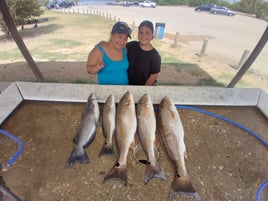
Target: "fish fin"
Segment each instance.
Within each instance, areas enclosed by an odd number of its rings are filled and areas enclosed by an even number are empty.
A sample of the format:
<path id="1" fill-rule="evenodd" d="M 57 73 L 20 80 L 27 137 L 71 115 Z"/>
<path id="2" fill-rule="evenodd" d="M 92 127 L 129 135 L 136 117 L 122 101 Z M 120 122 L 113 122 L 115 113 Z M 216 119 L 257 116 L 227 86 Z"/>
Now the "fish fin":
<path id="1" fill-rule="evenodd" d="M 182 148 L 181 148 L 183 151 L 184 158 L 187 159 L 187 154 L 186 147 L 184 142 L 181 143 Z"/>
<path id="2" fill-rule="evenodd" d="M 158 164 L 157 160 L 153 166 L 150 162 L 147 162 L 145 170 L 144 180 L 144 184 L 146 184 L 153 178 L 158 178 L 163 180 L 167 180 L 166 176 L 159 163 Z"/>
<path id="3" fill-rule="evenodd" d="M 137 141 L 134 137 L 132 143 L 131 141 L 130 147 L 131 149 L 135 149 L 136 146 L 138 142 Z"/>
<path id="4" fill-rule="evenodd" d="M 94 130 L 92 136 L 88 141 L 83 147 L 84 149 L 88 147 L 94 140 L 96 136 L 96 130 Z"/>
<path id="5" fill-rule="evenodd" d="M 169 198 L 172 200 L 176 195 L 177 194 L 188 194 L 194 196 L 195 193 L 196 195 L 196 191 L 191 182 L 190 177 L 181 177 L 177 175 L 176 175 L 173 181 L 169 194 Z"/>
<path id="6" fill-rule="evenodd" d="M 3 179 L 2 180 L 2 176 L 0 176 L 0 199 L 1 201 L 4 200 L 2 201 L 8 200 L 17 201 L 21 201 L 23 200 L 19 198 L 12 192 L 11 191 L 6 185 Z"/>
<path id="7" fill-rule="evenodd" d="M 138 159 L 139 155 L 137 154 L 139 154 L 144 157 L 146 157 L 146 156 L 142 154 L 145 154 L 140 142 L 139 141 L 133 149 L 133 156 L 136 161 L 144 164 L 147 164 L 147 160 L 145 159 Z"/>
<path id="8" fill-rule="evenodd" d="M 107 136 L 106 131 L 105 133 L 105 129 L 102 123 L 102 133 L 104 138 L 108 137 Z"/>
<path id="9" fill-rule="evenodd" d="M 99 153 L 99 157 L 101 157 L 103 155 L 114 154 L 114 150 L 112 146 L 113 145 L 108 145 L 106 142 L 102 147 L 101 151 Z"/>
<path id="10" fill-rule="evenodd" d="M 78 163 L 84 164 L 89 163 L 89 159 L 87 155 L 87 154 L 84 149 L 82 151 L 77 149 L 76 147 L 75 147 L 70 155 L 69 159 L 68 160 L 65 165 L 65 168 L 68 168 L 75 164 L 76 162 L 80 162 Z"/>
<path id="11" fill-rule="evenodd" d="M 73 143 L 76 144 L 77 144 L 78 141 L 77 136 L 77 134 L 73 139 Z"/>
<path id="12" fill-rule="evenodd" d="M 187 153 L 185 149 L 184 154 L 184 158 L 187 159 Z"/>
<path id="13" fill-rule="evenodd" d="M 158 148 L 157 149 L 156 144 L 154 147 L 154 151 L 156 159 L 157 160 L 159 160 L 160 156 Z"/>
<path id="14" fill-rule="evenodd" d="M 95 122 L 96 127 L 97 126 L 102 126 L 102 123 L 97 120 Z"/>
<path id="15" fill-rule="evenodd" d="M 110 179 L 118 179 L 124 182 L 124 185 L 127 186 L 127 166 L 125 165 L 120 165 L 118 161 L 112 168 L 108 174 L 104 177 L 104 182 Z"/>
<path id="16" fill-rule="evenodd" d="M 140 143 L 136 144 L 136 145 L 133 149 L 133 155 L 135 159 L 137 153 L 142 150 L 143 150 L 141 144 Z"/>

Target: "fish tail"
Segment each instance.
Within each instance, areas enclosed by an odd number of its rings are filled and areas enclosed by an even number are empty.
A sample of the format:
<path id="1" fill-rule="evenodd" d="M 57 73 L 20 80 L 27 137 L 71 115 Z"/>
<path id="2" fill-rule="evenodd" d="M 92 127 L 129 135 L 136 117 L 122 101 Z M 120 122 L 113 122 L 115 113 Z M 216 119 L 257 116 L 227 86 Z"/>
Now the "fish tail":
<path id="1" fill-rule="evenodd" d="M 101 157 L 103 155 L 107 155 L 114 154 L 114 150 L 112 146 L 113 145 L 108 145 L 106 142 L 102 147 L 102 148 L 99 153 L 99 157 Z"/>
<path id="2" fill-rule="evenodd" d="M 70 167 L 77 162 L 82 163 L 80 164 L 84 164 L 89 163 L 89 159 L 84 149 L 80 150 L 79 149 L 75 147 L 70 155 L 69 159 L 68 160 L 65 165 L 65 168 L 69 168 Z"/>
<path id="3" fill-rule="evenodd" d="M 112 168 L 108 174 L 104 177 L 104 182 L 110 179 L 118 179 L 124 182 L 125 186 L 127 186 L 127 166 L 125 165 L 120 165 L 118 161 Z"/>
<path id="4" fill-rule="evenodd" d="M 172 201 L 176 195 L 177 194 L 188 194 L 192 196 L 197 197 L 195 196 L 197 193 L 191 182 L 190 177 L 181 177 L 178 175 L 176 175 L 173 181 L 169 194 L 169 197 Z"/>
<path id="5" fill-rule="evenodd" d="M 158 164 L 157 160 L 153 166 L 150 162 L 147 162 L 145 170 L 144 180 L 144 184 L 146 184 L 153 178 L 158 178 L 163 180 L 167 180 L 166 176 L 159 163 Z"/>

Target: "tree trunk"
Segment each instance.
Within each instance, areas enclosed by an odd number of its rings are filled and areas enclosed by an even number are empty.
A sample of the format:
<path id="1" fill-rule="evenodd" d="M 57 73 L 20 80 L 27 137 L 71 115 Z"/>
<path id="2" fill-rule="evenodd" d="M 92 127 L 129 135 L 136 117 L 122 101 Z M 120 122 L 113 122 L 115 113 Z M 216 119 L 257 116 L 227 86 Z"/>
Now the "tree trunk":
<path id="1" fill-rule="evenodd" d="M 38 81 L 43 82 L 44 80 L 44 78 L 36 64 L 28 50 L 21 37 L 20 36 L 15 24 L 11 16 L 5 0 L 0 0 L 0 10 L 2 13 L 3 18 L 9 30 L 19 49 L 27 62 L 29 66 L 32 70 Z"/>

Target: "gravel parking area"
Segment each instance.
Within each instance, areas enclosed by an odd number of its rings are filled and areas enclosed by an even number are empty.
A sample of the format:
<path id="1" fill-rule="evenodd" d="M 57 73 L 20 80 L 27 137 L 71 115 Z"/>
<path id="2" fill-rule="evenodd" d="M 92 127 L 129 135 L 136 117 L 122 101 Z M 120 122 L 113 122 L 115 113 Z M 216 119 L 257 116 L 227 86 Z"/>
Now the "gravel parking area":
<path id="1" fill-rule="evenodd" d="M 195 37 L 200 36 L 201 40 L 194 40 L 186 44 L 184 43 L 181 45 L 185 45 L 190 49 L 200 53 L 204 38 L 209 38 L 206 54 L 211 56 L 222 62 L 232 65 L 239 63 L 244 51 L 247 50 L 252 51 L 258 42 L 267 27 L 267 21 L 262 20 L 247 16 L 238 13 L 236 16 L 232 17 L 221 15 L 216 15 L 205 12 L 198 12 L 194 11 L 194 8 L 181 6 L 175 7 L 159 6 L 155 8 L 145 8 L 134 6 L 127 7 L 117 6 L 104 6 L 90 5 L 86 6 L 84 5 L 79 8 L 80 10 L 85 9 L 90 9 L 98 11 L 129 23 L 137 25 L 143 20 L 148 19 L 154 22 L 154 23 L 159 22 L 165 23 L 165 32 L 175 35 L 177 31 L 182 37 L 186 35 Z M 268 68 L 264 68 L 268 61 L 268 45 L 266 45 L 263 51 L 256 60 L 252 66 L 256 70 L 268 75 Z"/>

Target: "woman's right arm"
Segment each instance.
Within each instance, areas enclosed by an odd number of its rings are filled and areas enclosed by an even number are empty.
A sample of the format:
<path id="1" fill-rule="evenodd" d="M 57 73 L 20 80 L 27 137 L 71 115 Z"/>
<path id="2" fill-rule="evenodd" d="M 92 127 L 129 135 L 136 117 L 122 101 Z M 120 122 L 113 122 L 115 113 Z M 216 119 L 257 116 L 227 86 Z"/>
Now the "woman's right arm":
<path id="1" fill-rule="evenodd" d="M 99 71 L 104 67 L 103 56 L 102 52 L 97 48 L 99 47 L 94 47 L 91 51 L 88 56 L 87 63 L 86 68 L 87 66 L 87 72 L 90 74 L 95 74 Z"/>

